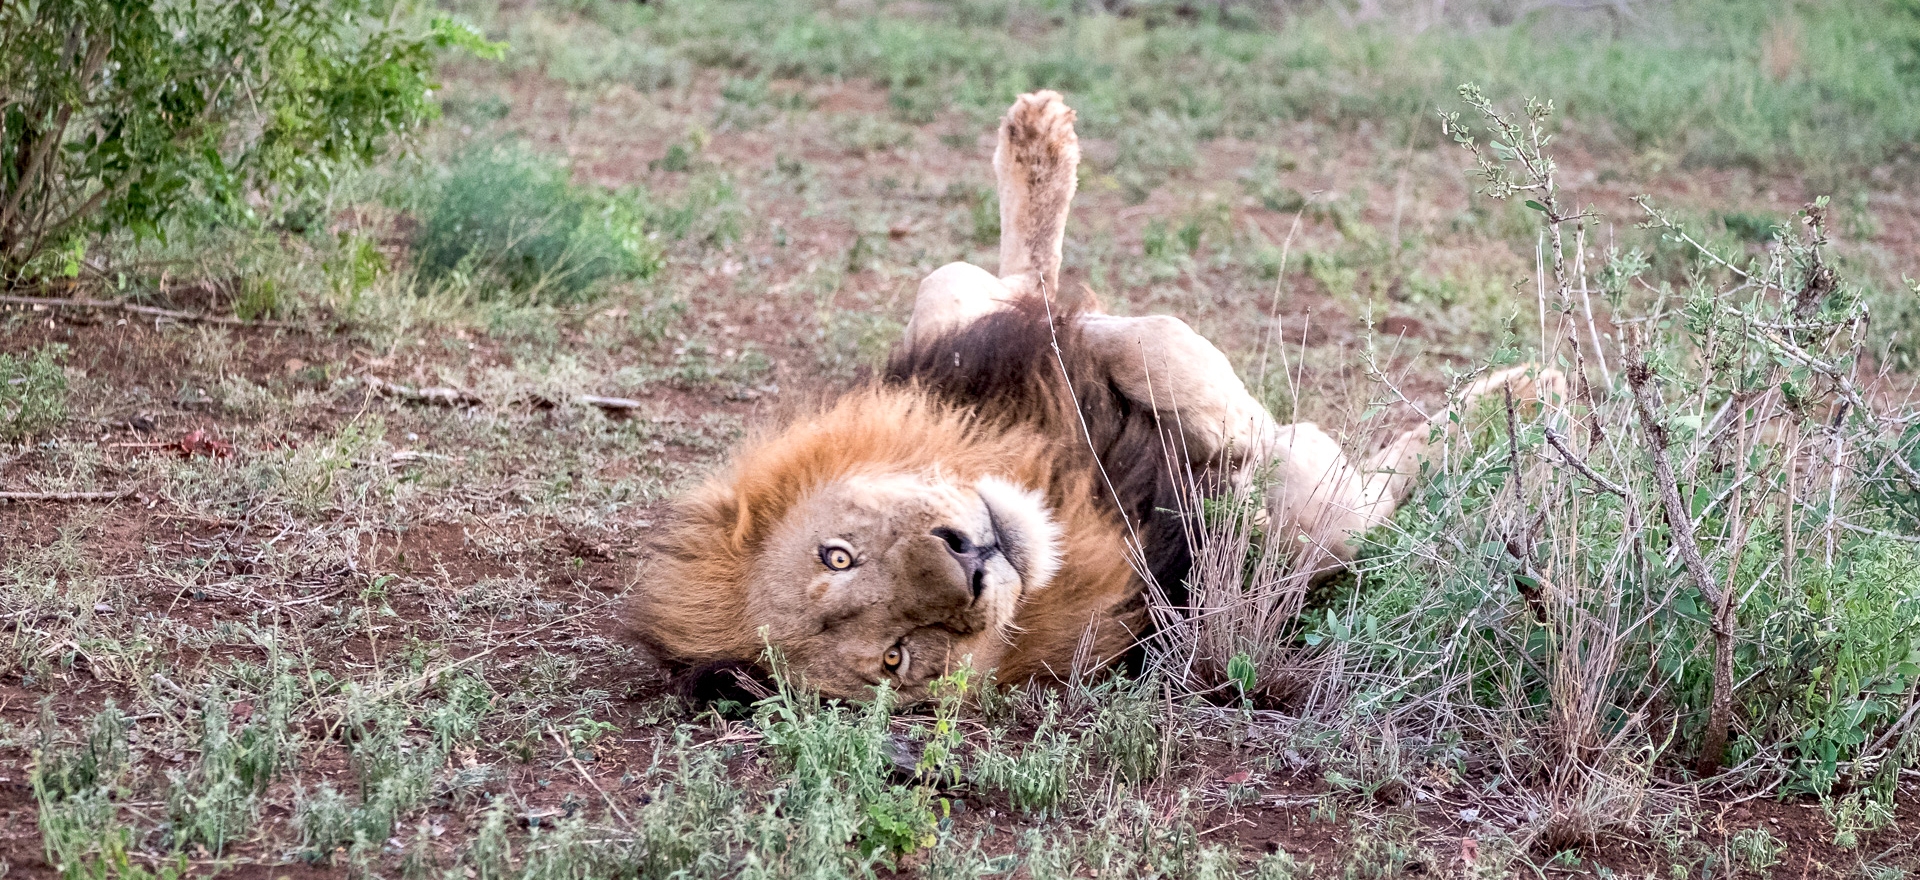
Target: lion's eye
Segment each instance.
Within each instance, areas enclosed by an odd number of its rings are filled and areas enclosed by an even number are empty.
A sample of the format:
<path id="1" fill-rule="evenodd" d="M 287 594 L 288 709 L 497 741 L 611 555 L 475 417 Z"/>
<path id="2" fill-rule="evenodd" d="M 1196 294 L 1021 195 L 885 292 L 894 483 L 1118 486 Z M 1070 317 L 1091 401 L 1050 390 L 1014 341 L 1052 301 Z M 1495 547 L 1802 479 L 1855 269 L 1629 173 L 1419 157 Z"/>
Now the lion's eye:
<path id="1" fill-rule="evenodd" d="M 851 568 L 855 561 L 852 551 L 848 548 L 840 545 L 829 544 L 821 547 L 819 551 L 820 560 L 829 570 L 841 571 Z"/>
<path id="2" fill-rule="evenodd" d="M 906 651 L 902 646 L 896 645 L 888 650 L 882 660 L 886 669 L 889 673 L 899 673 L 904 667 L 908 659 Z"/>

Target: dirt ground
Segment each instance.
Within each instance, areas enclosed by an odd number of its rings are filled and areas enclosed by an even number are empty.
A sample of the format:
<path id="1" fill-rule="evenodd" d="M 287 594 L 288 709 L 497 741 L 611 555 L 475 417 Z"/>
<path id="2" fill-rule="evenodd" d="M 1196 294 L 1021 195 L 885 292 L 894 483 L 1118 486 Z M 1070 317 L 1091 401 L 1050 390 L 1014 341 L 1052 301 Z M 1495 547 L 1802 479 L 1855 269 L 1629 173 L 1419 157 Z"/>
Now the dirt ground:
<path id="1" fill-rule="evenodd" d="M 291 328 L 206 324 L 74 309 L 6 308 L 0 352 L 65 345 L 70 418 L 47 438 L 0 451 L 0 490 L 112 492 L 112 499 L 0 502 L 0 561 L 49 571 L 46 602 L 1 611 L 0 640 L 37 659 L 0 678 L 0 862 L 8 877 L 51 877 L 29 774 L 45 714 L 70 730 L 111 703 L 135 717 L 135 730 L 183 725 L 237 664 L 270 665 L 283 651 L 368 693 L 425 693 L 435 677 L 464 669 L 529 695 L 477 745 L 454 748 L 448 767 L 485 770 L 487 787 L 514 792 L 523 824 L 603 803 L 637 809 L 652 784 L 645 771 L 677 724 L 705 743 L 754 742 L 750 724 L 692 717 L 666 695 L 663 676 L 621 639 L 620 597 L 644 573 L 650 537 L 673 495 L 716 467 L 740 435 L 860 382 L 873 361 L 832 352 L 885 343 L 904 320 L 919 275 L 955 258 L 992 263 L 993 245 L 972 235 L 967 195 L 990 186 L 991 130 L 959 112 L 867 144 L 846 135 L 859 119 L 889 118 L 886 91 L 866 82 L 770 84 L 810 109 L 745 128 L 711 123 L 726 114 L 718 77 L 666 94 L 609 85 L 583 104 L 577 90 L 538 73 L 454 69 L 448 96 L 501 95 L 512 111 L 492 125 L 570 159 L 577 179 L 671 198 L 694 184 L 658 161 L 699 128 L 696 171 L 722 169 L 735 181 L 740 234 L 724 246 L 675 249 L 660 280 L 686 307 L 678 337 L 656 345 L 602 334 L 654 300 L 646 290 L 552 313 L 553 335 L 536 345 L 464 320 L 386 335 L 340 324 L 323 308 L 302 313 Z M 1222 240 L 1263 240 L 1293 255 L 1335 250 L 1358 222 L 1386 240 L 1420 236 L 1417 266 L 1437 274 L 1470 265 L 1510 294 L 1520 333 L 1531 333 L 1533 249 L 1453 230 L 1470 207 L 1458 149 L 1388 143 L 1379 133 L 1301 127 L 1280 143 L 1204 142 L 1193 169 L 1136 204 L 1107 176 L 1115 146 L 1090 139 L 1063 283 L 1088 286 L 1115 311 L 1180 313 L 1247 368 L 1284 357 L 1296 415 L 1335 426 L 1360 445 L 1413 417 L 1405 404 L 1373 423 L 1357 414 L 1383 394 L 1364 366 L 1364 303 L 1293 264 L 1276 280 L 1201 252 L 1172 278 L 1140 274 L 1150 222 L 1198 214 L 1214 217 Z M 1277 758 L 1255 744 L 1218 742 L 1190 753 L 1150 796 L 1197 793 L 1206 825 L 1200 837 L 1257 857 L 1280 850 L 1333 869 L 1352 842 L 1351 817 L 1323 814 L 1330 787 L 1314 761 Z M 1737 170 L 1638 171 L 1628 160 L 1588 154 L 1570 137 L 1559 148 L 1563 185 L 1599 213 L 1590 236 L 1603 243 L 1638 220 L 1635 194 L 1686 210 L 1731 207 L 1786 216 L 1813 197 L 1801 180 Z M 1712 793 L 1693 806 L 1702 845 L 1713 850 L 1744 828 L 1766 828 L 1786 846 L 1770 877 L 1860 877 L 1865 858 L 1916 865 L 1909 837 L 1920 824 L 1920 786 L 1908 779 L 1893 824 L 1843 849 L 1818 801 Z M 189 872 L 242 877 L 334 876 L 348 869 L 295 859 L 294 789 L 349 775 L 351 740 L 340 712 L 317 703 L 297 714 L 309 751 L 262 799 L 256 835 L 226 853 L 194 852 Z M 1400 297 L 1383 281 L 1373 331 L 1385 373 L 1406 396 L 1430 403 L 1490 345 L 1489 324 L 1454 308 Z M 1368 822 L 1405 823 L 1426 854 L 1404 873 L 1470 876 L 1482 838 L 1519 818 L 1472 814 L 1483 799 L 1446 782 L 1382 796 Z M 390 868 L 421 834 L 446 865 L 474 834 L 482 802 L 454 785 L 413 815 L 378 861 Z M 1577 863 L 1539 859 L 1539 876 L 1662 874 L 1668 855 L 1644 837 L 1606 833 L 1580 844 Z M 1841 247 L 1911 256 L 1920 240 L 1920 189 L 1875 176 L 1873 239 Z M 1298 158 L 1280 180 L 1309 199 L 1352 205 L 1351 213 L 1275 210 L 1242 193 L 1234 175 L 1272 149 Z M 987 835 L 984 851 L 1013 853 L 1022 821 L 1003 796 L 961 792 L 952 799 L 958 832 Z M 551 387 L 636 398 L 637 410 L 607 413 L 535 392 L 502 396 L 516 376 L 534 388 L 566 358 L 576 372 Z M 336 447 L 326 484 L 300 503 L 252 463 L 320 460 Z M 193 764 L 192 738 L 140 735 L 132 748 L 154 780 Z M 365 380 L 478 389 L 476 406 L 438 407 L 378 393 Z M 139 785 L 121 808 L 146 819 L 166 814 L 164 786 Z M 559 722 L 583 710 L 612 729 L 575 748 Z M 720 365 L 703 378 L 671 374 L 695 349 Z M 161 293 L 157 304 L 200 312 L 216 305 Z M 765 771 L 744 748 L 733 763 L 744 780 Z M 343 445 L 342 434 L 377 422 L 374 441 Z M 615 375 L 622 365 L 653 369 L 638 379 Z M 842 333 L 842 315 L 869 322 Z"/>

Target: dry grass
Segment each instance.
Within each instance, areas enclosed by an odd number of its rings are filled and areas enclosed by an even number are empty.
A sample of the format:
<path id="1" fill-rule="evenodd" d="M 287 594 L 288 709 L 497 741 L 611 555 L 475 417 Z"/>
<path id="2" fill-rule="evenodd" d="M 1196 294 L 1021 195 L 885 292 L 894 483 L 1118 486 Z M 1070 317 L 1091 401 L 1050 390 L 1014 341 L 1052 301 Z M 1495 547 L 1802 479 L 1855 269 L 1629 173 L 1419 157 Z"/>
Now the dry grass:
<path id="1" fill-rule="evenodd" d="M 826 34 L 787 69 L 763 63 L 778 46 L 712 40 L 671 10 L 476 9 L 520 49 L 507 64 L 447 70 L 447 117 L 412 158 L 341 185 L 316 232 L 188 231 L 126 260 L 130 278 L 180 299 L 122 292 L 170 309 L 272 317 L 296 329 L 158 324 L 119 313 L 4 311 L 0 344 L 28 396 L 0 393 L 0 429 L 25 399 L 47 416 L 0 445 L 0 490 L 112 494 L 111 502 L 0 503 L 0 768 L 0 866 L 11 875 L 124 876 L 316 871 L 414 877 L 702 876 L 1359 877 L 1557 873 L 1899 876 L 1920 866 L 1911 847 L 1915 675 L 1898 678 L 1914 585 L 1904 467 L 1912 409 L 1851 308 L 1845 283 L 1810 317 L 1793 315 L 1815 248 L 1878 309 L 1920 229 L 1898 175 L 1769 246 L 1737 240 L 1731 216 L 1788 218 L 1811 187 L 1803 177 L 1672 166 L 1667 145 L 1613 151 L 1577 124 L 1562 130 L 1556 182 L 1613 219 L 1563 219 L 1544 243 L 1539 211 L 1469 193 L 1426 123 L 1289 123 L 1235 133 L 1209 107 L 1252 107 L 1254 78 L 1211 74 L 1194 115 L 1173 112 L 1156 90 L 1135 129 L 1119 72 L 1079 89 L 1092 129 L 1065 282 L 1091 285 L 1115 311 L 1181 313 L 1230 354 L 1283 416 L 1319 420 L 1363 450 L 1484 360 L 1545 356 L 1590 378 L 1561 411 L 1481 414 L 1447 440 L 1422 489 L 1349 578 L 1307 590 L 1241 498 L 1191 500 L 1205 527 L 1192 617 L 1169 617 L 1146 675 L 1039 694 L 956 681 L 967 697 L 905 717 L 781 696 L 744 719 L 698 713 L 676 702 L 610 623 L 666 499 L 717 462 L 745 430 L 853 382 L 895 336 L 919 276 L 946 259 L 992 260 L 981 123 L 908 75 L 895 87 L 827 72 L 821 60 L 864 32 L 814 9 L 788 11 Z M 665 265 L 645 280 L 610 278 L 580 301 L 539 301 L 415 278 L 409 181 L 502 136 L 567 162 L 574 186 L 622 199 Z M 1679 556 L 1626 374 L 1632 326 L 1659 376 L 1668 456 L 1709 581 L 1734 612 L 1733 747 L 1720 777 L 1691 776 L 1715 687 L 1709 602 Z M 1253 31 L 1093 16 L 1082 38 L 1134 51 L 1175 36 L 1229 49 Z M 1669 228 L 1631 230 L 1642 186 L 1679 207 Z M 368 380 L 457 390 L 454 407 L 378 393 Z M 274 285 L 184 292 L 183 276 L 270 278 Z M 1800 77 L 1785 47 L 1829 32 L 1810 23 L 1764 55 Z M 620 31 L 625 15 L 667 15 L 671 27 Z M 578 402 L 586 393 L 638 399 L 619 413 Z"/>

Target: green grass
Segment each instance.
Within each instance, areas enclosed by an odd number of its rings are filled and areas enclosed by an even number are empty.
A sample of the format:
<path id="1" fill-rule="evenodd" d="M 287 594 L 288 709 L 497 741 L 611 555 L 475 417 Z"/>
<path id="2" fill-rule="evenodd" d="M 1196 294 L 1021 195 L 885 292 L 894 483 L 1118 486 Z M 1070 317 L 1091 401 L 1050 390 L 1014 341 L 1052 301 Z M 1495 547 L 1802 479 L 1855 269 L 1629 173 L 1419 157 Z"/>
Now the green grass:
<path id="1" fill-rule="evenodd" d="M 1267 21 L 1249 8 L 1193 21 L 1083 13 L 1065 4 L 965 2 L 900 11 L 884 4 L 864 14 L 774 0 L 704 0 L 664 6 L 588 3 L 585 13 L 607 27 L 587 46 L 647 46 L 649 51 L 754 77 L 867 78 L 884 85 L 900 117 L 921 122 L 956 104 L 983 122 L 999 111 L 1008 95 L 1043 86 L 1062 90 L 1080 113 L 1084 134 L 1104 138 L 1152 128 L 1156 143 L 1176 148 L 1182 138 L 1263 137 L 1275 123 L 1305 119 L 1346 127 L 1370 121 L 1424 130 L 1459 82 L 1474 81 L 1495 93 L 1552 95 L 1587 138 L 1604 137 L 1629 150 L 1668 162 L 1768 167 L 1781 162 L 1816 170 L 1831 163 L 1874 163 L 1906 150 L 1920 132 L 1920 74 L 1915 73 L 1920 17 L 1895 2 L 1774 6 L 1728 1 L 1639 9 L 1631 21 L 1545 10 L 1502 25 L 1463 20 L 1418 28 L 1418 8 L 1394 6 L 1387 20 L 1357 27 L 1337 25 L 1331 10 L 1309 11 Z M 533 63 L 609 50 L 536 42 L 526 46 Z M 1146 175 L 1169 158 L 1146 156 L 1138 162 Z"/>
<path id="2" fill-rule="evenodd" d="M 593 297 L 606 282 L 644 279 L 659 271 L 661 256 L 648 235 L 647 206 L 641 192 L 606 193 L 572 183 L 566 168 L 518 144 L 478 144 L 450 157 L 441 176 L 415 197 L 421 208 L 413 262 L 424 283 L 471 289 L 482 299 L 498 295 L 534 302 L 570 303 Z"/>
<path id="3" fill-rule="evenodd" d="M 0 353 L 0 440 L 18 441 L 30 438 L 61 423 L 66 417 L 67 379 L 60 365 L 65 347 L 50 344 L 19 355 Z"/>
<path id="4" fill-rule="evenodd" d="M 1822 491 L 1758 518 L 1732 568 L 1724 496 L 1742 459 L 1696 434 L 1737 383 L 1779 366 L 1743 347 L 1663 360 L 1670 416 L 1709 553 L 1741 593 L 1735 752 L 1744 819 L 1686 781 L 1711 678 L 1711 634 L 1673 559 L 1637 453 L 1593 447 L 1586 425 L 1562 428 L 1605 474 L 1634 485 L 1650 550 L 1636 555 L 1622 501 L 1565 468 L 1532 422 L 1471 424 L 1352 576 L 1315 592 L 1259 646 L 1233 640 L 1191 677 L 1158 668 L 1042 692 L 963 680 L 913 712 L 823 703 L 789 690 L 733 719 L 681 705 L 613 623 L 668 501 L 715 468 L 744 433 L 871 373 L 900 333 L 917 279 L 950 258 L 991 264 L 1000 223 L 982 140 L 1015 90 L 1054 85 L 1078 108 L 1087 156 L 1066 262 L 1117 313 L 1178 313 L 1223 347 L 1269 407 L 1362 443 L 1406 412 L 1395 391 L 1431 407 L 1454 373 L 1535 345 L 1537 210 L 1462 193 L 1467 158 L 1443 143 L 1434 115 L 1468 79 L 1509 103 L 1532 93 L 1559 99 L 1555 129 L 1602 182 L 1647 177 L 1666 189 L 1711 166 L 1704 190 L 1677 196 L 1688 234 L 1792 291 L 1806 275 L 1800 222 L 1770 189 L 1834 187 L 1836 305 L 1872 303 L 1868 348 L 1909 370 L 1915 313 L 1902 176 L 1916 128 L 1913 4 L 1634 4 L 1635 19 L 1547 10 L 1507 22 L 1470 3 L 1423 27 L 1424 2 L 1360 23 L 1318 6 L 1272 18 L 1254 7 L 986 2 L 845 4 L 728 0 L 635 4 L 578 0 L 532 7 L 461 4 L 513 48 L 499 65 L 464 60 L 445 69 L 445 116 L 413 152 L 258 227 L 175 227 L 163 243 L 98 242 L 86 278 L 104 296 L 294 327 L 237 327 L 25 310 L 0 313 L 0 489 L 137 493 L 106 505 L 0 504 L 0 680 L 23 695 L 1 703 L 0 762 L 20 766 L 36 806 L 0 873 L 78 877 L 242 874 L 289 864 L 372 878 L 1088 877 L 1247 878 L 1432 876 L 1459 872 L 1463 836 L 1479 846 L 1472 875 L 1719 876 L 1805 870 L 1810 839 L 1815 875 L 1895 877 L 1920 868 L 1889 811 L 1909 794 L 1918 730 L 1896 728 L 1920 679 L 1920 558 L 1907 540 L 1920 510 L 1856 411 L 1837 424 L 1858 483 L 1842 481 L 1835 527 Z M 1671 230 L 1639 230 L 1617 212 L 1589 228 L 1586 273 L 1601 314 L 1653 312 L 1661 346 L 1691 332 L 1745 338 L 1717 293 L 1740 285 Z M 1749 468 L 1749 493 L 1824 461 L 1833 387 L 1791 370 L 1778 375 L 1807 422 L 1751 442 L 1800 441 L 1797 471 L 1777 456 Z M 1508 540 L 1535 521 L 1557 585 L 1544 621 L 1527 601 Z M 371 394 L 365 377 L 466 391 L 479 404 L 439 408 Z M 182 456 L 172 444 L 201 427 L 232 443 L 231 456 Z M 197 278 L 245 279 L 207 303 L 176 292 Z M 637 398 L 639 408 L 613 413 L 580 402 L 584 394 Z M 1566 730 L 1602 733 L 1599 755 L 1567 748 Z M 1605 438 L 1638 436 L 1616 417 Z"/>

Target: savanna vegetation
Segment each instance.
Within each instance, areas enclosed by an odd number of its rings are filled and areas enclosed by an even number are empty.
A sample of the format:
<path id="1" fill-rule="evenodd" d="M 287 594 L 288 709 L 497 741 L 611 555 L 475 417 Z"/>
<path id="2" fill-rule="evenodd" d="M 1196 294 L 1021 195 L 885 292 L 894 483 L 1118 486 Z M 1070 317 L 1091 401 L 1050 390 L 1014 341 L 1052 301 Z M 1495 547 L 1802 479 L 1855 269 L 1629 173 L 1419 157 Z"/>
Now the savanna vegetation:
<path id="1" fill-rule="evenodd" d="M 0 0 L 0 867 L 0 876 L 761 877 L 1909 877 L 1920 866 L 1920 414 L 1911 397 L 1920 355 L 1920 4 L 1912 0 L 1215 3 L 1040 0 L 570 0 L 547 3 L 278 0 L 223 4 Z M 988 160 L 993 123 L 1015 93 L 1042 86 L 1067 94 L 1086 148 L 1063 283 L 1089 286 L 1114 312 L 1179 314 L 1220 345 L 1279 418 L 1317 420 L 1362 449 L 1430 412 L 1487 366 L 1537 359 L 1575 375 L 1570 400 L 1542 410 L 1499 403 L 1467 415 L 1395 523 L 1371 535 L 1356 571 L 1310 590 L 1287 575 L 1243 498 L 1195 499 L 1211 540 L 1191 583 L 1203 614 L 1167 614 L 1141 668 L 1039 690 L 956 672 L 931 706 L 837 705 L 787 686 L 753 706 L 689 707 L 618 633 L 616 610 L 674 493 L 708 472 L 743 433 L 865 379 L 899 333 L 919 277 L 953 258 L 993 264 L 999 225 Z"/>

